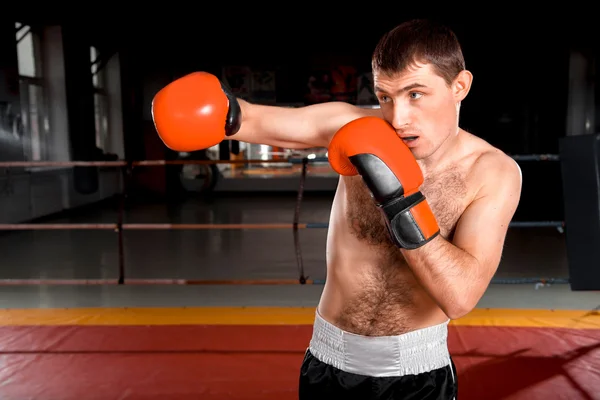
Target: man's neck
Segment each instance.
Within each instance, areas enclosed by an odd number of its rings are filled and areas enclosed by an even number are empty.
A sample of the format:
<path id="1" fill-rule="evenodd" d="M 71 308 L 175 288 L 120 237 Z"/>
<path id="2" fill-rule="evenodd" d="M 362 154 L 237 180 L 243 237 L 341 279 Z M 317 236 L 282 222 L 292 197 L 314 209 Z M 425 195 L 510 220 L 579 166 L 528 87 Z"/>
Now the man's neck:
<path id="1" fill-rule="evenodd" d="M 436 151 L 428 157 L 419 161 L 421 168 L 424 173 L 441 168 L 452 158 L 451 156 L 458 146 L 462 135 L 460 127 L 458 129 L 457 134 L 448 136 L 448 137 Z"/>

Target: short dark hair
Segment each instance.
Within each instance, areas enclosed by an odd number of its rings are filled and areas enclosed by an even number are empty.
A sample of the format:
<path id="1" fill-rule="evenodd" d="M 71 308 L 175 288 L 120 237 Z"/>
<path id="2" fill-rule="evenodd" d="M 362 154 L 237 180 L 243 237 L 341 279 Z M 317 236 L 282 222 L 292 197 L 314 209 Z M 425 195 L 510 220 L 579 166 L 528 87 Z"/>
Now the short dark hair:
<path id="1" fill-rule="evenodd" d="M 411 63 L 420 62 L 431 64 L 435 70 L 449 85 L 465 67 L 465 63 L 461 46 L 455 33 L 448 27 L 431 20 L 421 19 L 416 19 L 402 23 L 385 34 L 378 43 L 373 53 L 372 60 L 372 66 L 373 72 L 382 72 L 388 74 L 394 74 L 404 71 Z"/>

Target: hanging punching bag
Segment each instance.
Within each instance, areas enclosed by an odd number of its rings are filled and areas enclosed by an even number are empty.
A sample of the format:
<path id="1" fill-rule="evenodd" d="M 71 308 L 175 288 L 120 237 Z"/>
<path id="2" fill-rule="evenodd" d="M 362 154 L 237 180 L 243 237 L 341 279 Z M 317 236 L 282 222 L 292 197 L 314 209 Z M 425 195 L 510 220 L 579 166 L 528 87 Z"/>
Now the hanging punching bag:
<path id="1" fill-rule="evenodd" d="M 96 146 L 95 135 L 94 95 L 89 45 L 78 36 L 77 28 L 71 28 L 67 23 L 63 28 L 63 44 L 66 92 L 72 159 L 76 161 L 91 161 L 98 160 L 98 150 Z M 97 167 L 77 166 L 73 169 L 74 189 L 81 194 L 88 195 L 97 192 L 99 187 L 99 175 Z"/>

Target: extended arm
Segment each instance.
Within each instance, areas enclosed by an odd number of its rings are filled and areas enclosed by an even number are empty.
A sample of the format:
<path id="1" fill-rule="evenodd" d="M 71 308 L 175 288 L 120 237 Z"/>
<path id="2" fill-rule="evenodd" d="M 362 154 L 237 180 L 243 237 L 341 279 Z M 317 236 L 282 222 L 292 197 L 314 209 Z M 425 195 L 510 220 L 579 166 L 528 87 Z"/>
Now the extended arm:
<path id="1" fill-rule="evenodd" d="M 152 105 L 152 114 L 157 132 L 167 147 L 177 151 L 194 151 L 208 148 L 217 144 L 226 139 L 297 149 L 316 147 L 327 147 L 331 138 L 340 127 L 351 120 L 367 115 L 379 115 L 381 110 L 363 109 L 347 103 L 336 102 L 293 108 L 252 104 L 236 98 L 216 76 L 205 72 L 195 72 L 170 83 L 155 95 Z"/>
<path id="2" fill-rule="evenodd" d="M 316 147 L 327 147 L 335 132 L 348 122 L 366 115 L 380 115 L 380 110 L 363 109 L 347 103 L 339 102 L 332 102 L 293 108 L 254 104 L 239 99 L 242 111 L 242 120 L 241 127 L 237 134 L 227 138 L 249 143 L 272 145 L 292 149 L 298 149 Z"/>
<path id="3" fill-rule="evenodd" d="M 519 202 L 521 187 L 521 176 L 519 166 L 505 155 L 481 156 L 488 159 L 481 161 L 477 167 L 480 178 L 484 183 L 476 199 L 467 208 L 458 223 L 451 243 L 439 236 L 423 247 L 413 250 L 401 250 L 404 256 L 417 278 L 450 319 L 454 319 L 462 317 L 473 309 L 482 297 L 499 265 L 507 230 Z"/>

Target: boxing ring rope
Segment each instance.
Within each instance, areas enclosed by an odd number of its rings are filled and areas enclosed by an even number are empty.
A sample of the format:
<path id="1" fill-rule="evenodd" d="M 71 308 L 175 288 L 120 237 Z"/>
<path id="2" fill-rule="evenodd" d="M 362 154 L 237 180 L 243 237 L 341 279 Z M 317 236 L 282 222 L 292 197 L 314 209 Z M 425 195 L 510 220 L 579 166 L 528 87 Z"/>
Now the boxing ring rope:
<path id="1" fill-rule="evenodd" d="M 117 195 L 121 199 L 116 223 L 20 223 L 0 224 L 0 231 L 53 230 L 111 230 L 117 232 L 119 268 L 118 278 L 114 279 L 0 279 L 0 286 L 5 285 L 109 285 L 114 284 L 147 285 L 277 285 L 304 284 L 325 284 L 325 279 L 310 279 L 305 275 L 299 236 L 300 229 L 327 229 L 330 225 L 325 222 L 300 222 L 301 206 L 303 199 L 309 164 L 317 162 L 329 162 L 326 157 L 309 158 L 305 157 L 285 160 L 242 159 L 238 160 L 179 160 L 105 161 L 16 161 L 0 162 L 0 168 L 63 167 L 117 167 L 123 169 L 117 176 L 121 190 Z M 123 223 L 123 217 L 131 170 L 135 167 L 200 164 L 288 164 L 301 164 L 300 180 L 292 223 L 215 224 L 209 223 Z M 292 229 L 294 238 L 294 247 L 299 279 L 248 279 L 226 280 L 162 279 L 147 279 L 125 278 L 125 265 L 123 231 L 130 230 L 223 230 L 226 229 L 240 230 L 263 229 L 278 229 L 287 230 Z M 568 279 L 554 278 L 519 278 L 517 279 L 493 279 L 491 283 L 530 283 L 538 285 L 557 283 L 568 283 Z M 553 227 L 564 233 L 564 221 L 515 221 L 510 224 L 510 228 Z M 541 154 L 539 155 L 517 155 L 511 156 L 517 161 L 560 161 L 559 155 Z"/>

